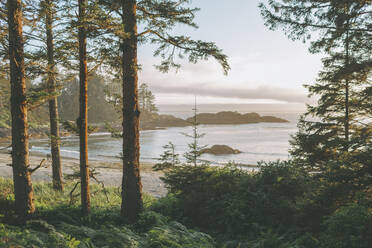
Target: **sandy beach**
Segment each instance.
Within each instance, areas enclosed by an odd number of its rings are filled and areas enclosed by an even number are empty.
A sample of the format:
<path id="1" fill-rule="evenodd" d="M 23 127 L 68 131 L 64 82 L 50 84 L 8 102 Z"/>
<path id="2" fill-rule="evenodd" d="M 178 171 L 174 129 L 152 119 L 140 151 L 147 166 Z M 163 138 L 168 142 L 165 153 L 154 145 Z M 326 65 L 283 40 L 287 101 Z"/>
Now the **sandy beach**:
<path id="1" fill-rule="evenodd" d="M 106 185 L 109 186 L 119 187 L 121 185 L 122 173 L 121 165 L 119 162 L 101 161 L 97 161 L 89 160 L 90 168 L 94 168 L 99 173 L 96 177 Z M 157 198 L 164 196 L 167 192 L 162 181 L 160 179 L 161 173 L 152 171 L 152 163 L 141 163 L 141 176 L 144 192 L 148 193 Z M 30 156 L 30 163 L 32 168 L 38 166 L 43 159 L 46 159 L 46 163 L 42 167 L 32 174 L 32 179 L 34 182 L 41 181 L 51 181 L 51 160 L 40 154 L 31 153 Z M 0 177 L 12 178 L 12 168 L 7 165 L 11 163 L 11 157 L 6 151 L 2 150 L 0 153 Z M 63 172 L 64 175 L 73 173 L 75 171 L 79 170 L 79 160 L 68 158 L 62 158 Z M 96 182 L 91 179 L 92 184 Z"/>

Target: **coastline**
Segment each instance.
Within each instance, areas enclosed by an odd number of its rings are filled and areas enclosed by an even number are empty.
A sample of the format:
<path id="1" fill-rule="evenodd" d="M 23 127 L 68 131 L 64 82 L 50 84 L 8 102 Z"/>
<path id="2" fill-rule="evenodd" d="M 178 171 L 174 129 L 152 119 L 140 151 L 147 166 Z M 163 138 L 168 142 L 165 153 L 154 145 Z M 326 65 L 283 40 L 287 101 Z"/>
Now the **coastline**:
<path id="1" fill-rule="evenodd" d="M 95 169 L 99 174 L 95 177 L 106 185 L 109 186 L 120 187 L 122 179 L 122 168 L 120 162 L 90 160 L 89 163 L 90 167 Z M 140 162 L 141 166 L 141 178 L 143 186 L 143 191 L 157 198 L 165 196 L 167 192 L 164 184 L 161 180 L 162 173 L 152 171 L 153 163 L 145 162 Z M 32 174 L 32 178 L 33 182 L 43 181 L 50 182 L 52 181 L 51 172 L 51 160 L 44 155 L 33 152 L 30 155 L 30 164 L 32 168 L 40 164 L 43 159 L 47 160 L 43 167 L 39 169 Z M 0 150 L 0 176 L 6 178 L 12 178 L 12 168 L 6 164 L 11 164 L 11 158 L 6 150 Z M 73 173 L 74 171 L 79 169 L 79 159 L 62 157 L 62 169 L 64 175 Z M 90 183 L 96 183 L 93 179 Z"/>

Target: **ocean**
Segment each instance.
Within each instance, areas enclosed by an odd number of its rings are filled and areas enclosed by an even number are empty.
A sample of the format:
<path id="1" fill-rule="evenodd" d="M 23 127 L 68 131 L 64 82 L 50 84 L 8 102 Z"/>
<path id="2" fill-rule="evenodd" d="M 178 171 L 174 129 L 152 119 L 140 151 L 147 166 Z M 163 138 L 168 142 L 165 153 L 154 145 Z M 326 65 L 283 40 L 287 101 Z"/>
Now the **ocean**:
<path id="1" fill-rule="evenodd" d="M 272 161 L 288 159 L 289 141 L 292 135 L 296 133 L 297 129 L 297 121 L 300 115 L 300 112 L 278 112 L 272 113 L 266 112 L 257 112 L 261 115 L 270 115 L 280 117 L 289 120 L 289 123 L 266 123 L 235 125 L 198 125 L 198 132 L 206 135 L 199 140 L 201 145 L 206 145 L 210 146 L 218 144 L 227 145 L 242 152 L 241 154 L 227 155 L 221 155 L 217 156 L 208 154 L 204 154 L 201 159 L 209 161 L 214 164 L 221 164 L 231 162 L 242 164 L 254 165 L 259 161 Z M 182 161 L 182 156 L 188 148 L 187 144 L 193 140 L 185 136 L 184 133 L 192 134 L 192 127 L 172 127 L 161 130 L 148 130 L 140 132 L 140 160 L 146 162 L 157 162 L 164 149 L 162 147 L 171 141 L 176 147 L 176 153 L 180 154 L 180 158 Z M 109 133 L 94 133 L 89 138 L 89 159 L 106 161 L 107 160 L 114 161 L 119 160 L 122 144 L 120 139 L 112 138 Z M 79 138 L 75 136 L 62 138 L 61 153 L 62 157 L 79 158 Z M 33 151 L 46 154 L 50 153 L 49 147 L 47 138 L 40 140 L 34 140 L 30 143 L 31 147 L 30 151 Z M 167 111 L 166 114 L 173 114 L 184 118 L 190 116 L 191 111 L 182 113 L 178 112 Z"/>

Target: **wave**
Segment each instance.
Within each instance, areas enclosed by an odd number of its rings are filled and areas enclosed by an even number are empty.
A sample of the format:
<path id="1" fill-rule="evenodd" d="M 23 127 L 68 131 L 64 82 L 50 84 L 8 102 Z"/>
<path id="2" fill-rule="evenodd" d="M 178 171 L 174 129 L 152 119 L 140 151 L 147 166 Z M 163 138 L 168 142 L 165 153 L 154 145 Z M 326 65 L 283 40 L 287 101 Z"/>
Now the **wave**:
<path id="1" fill-rule="evenodd" d="M 80 154 L 80 152 L 78 151 L 69 150 L 61 149 L 60 151 L 62 152 L 74 154 Z"/>
<path id="2" fill-rule="evenodd" d="M 109 132 L 95 132 L 97 133 L 93 133 L 88 136 L 111 136 L 111 133 Z"/>

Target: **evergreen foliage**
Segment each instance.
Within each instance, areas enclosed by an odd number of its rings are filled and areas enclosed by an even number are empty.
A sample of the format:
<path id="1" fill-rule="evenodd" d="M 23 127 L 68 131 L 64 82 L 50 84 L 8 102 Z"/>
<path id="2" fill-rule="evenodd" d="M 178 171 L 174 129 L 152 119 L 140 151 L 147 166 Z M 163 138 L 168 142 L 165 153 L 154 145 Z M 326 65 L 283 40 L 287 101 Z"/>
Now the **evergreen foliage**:
<path id="1" fill-rule="evenodd" d="M 142 112 L 143 115 L 143 112 L 153 113 L 157 113 L 158 110 L 155 104 L 155 97 L 149 88 L 147 84 L 143 83 L 141 84 L 140 84 L 138 92 L 138 100 L 141 112 Z"/>
<path id="2" fill-rule="evenodd" d="M 90 99 L 88 102 L 88 118 L 91 123 L 98 123 L 111 122 L 119 119 L 119 115 L 118 115 L 113 107 L 109 102 L 107 91 L 107 86 L 104 78 L 96 74 L 94 74 L 89 77 L 89 81 L 88 98 Z M 79 84 L 76 78 L 64 86 L 61 91 L 61 94 L 58 99 L 59 101 L 60 116 L 61 120 L 68 121 L 74 121 L 79 117 L 79 112 L 76 107 L 79 102 Z"/>
<path id="3" fill-rule="evenodd" d="M 188 152 L 187 150 L 183 155 L 186 160 L 186 163 L 189 164 L 196 166 L 200 164 L 200 163 L 204 164 L 208 164 L 208 161 L 201 160 L 200 157 L 202 156 L 203 152 L 204 149 L 207 148 L 207 145 L 200 145 L 200 141 L 198 141 L 206 135 L 204 133 L 200 133 L 198 129 L 199 124 L 197 121 L 197 109 L 196 102 L 193 111 L 194 111 L 194 115 L 191 122 L 192 132 L 191 134 L 183 133 L 185 136 L 192 139 L 192 142 L 187 144 L 188 148 Z"/>
<path id="4" fill-rule="evenodd" d="M 371 199 L 370 195 L 362 196 L 357 204 L 350 200 L 342 207 L 336 206 L 329 200 L 331 192 L 325 189 L 329 187 L 324 181 L 289 162 L 260 163 L 259 171 L 253 173 L 232 164 L 223 167 L 179 165 L 165 172 L 163 179 L 170 193 L 166 198 L 160 199 L 152 205 L 151 209 L 164 215 L 210 234 L 218 240 L 221 247 L 346 247 L 351 244 L 355 247 L 363 247 L 369 242 L 370 224 L 370 213 Z"/>
<path id="5" fill-rule="evenodd" d="M 164 151 L 163 154 L 160 155 L 159 162 L 154 165 L 153 168 L 154 171 L 165 171 L 174 167 L 180 164 L 179 156 L 180 155 L 175 152 L 175 145 L 171 142 L 167 143 L 169 144 L 163 146 Z"/>
<path id="6" fill-rule="evenodd" d="M 351 1 L 347 0 L 337 1 L 270 1 L 266 4 L 260 4 L 261 10 L 267 26 L 271 29 L 282 28 L 291 39 L 302 39 L 310 42 L 310 52 L 328 54 L 323 60 L 323 68 L 320 73 L 316 84 L 306 86 L 312 96 L 318 97 L 318 106 L 308 106 L 308 111 L 300 120 L 298 124 L 299 130 L 291 142 L 292 147 L 290 152 L 297 165 L 317 173 L 325 179 L 338 185 L 345 195 L 340 197 L 347 197 L 350 193 L 360 190 L 365 190 L 371 185 L 367 181 L 371 174 L 370 164 L 372 157 L 370 150 L 372 138 L 372 131 L 370 123 L 371 114 L 368 107 L 371 95 L 365 93 L 370 88 L 372 63 L 371 48 L 371 34 L 370 25 L 372 18 L 370 14 L 371 8 L 371 1 Z"/>

